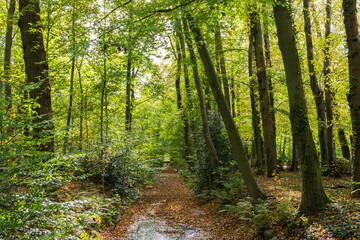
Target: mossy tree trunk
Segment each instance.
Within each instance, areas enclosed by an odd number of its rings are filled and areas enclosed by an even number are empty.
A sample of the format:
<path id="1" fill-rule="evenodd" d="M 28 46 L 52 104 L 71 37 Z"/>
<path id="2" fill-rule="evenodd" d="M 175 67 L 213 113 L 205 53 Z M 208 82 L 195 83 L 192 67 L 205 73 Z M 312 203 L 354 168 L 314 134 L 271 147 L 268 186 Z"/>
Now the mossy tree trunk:
<path id="1" fill-rule="evenodd" d="M 46 53 L 44 49 L 44 44 L 42 30 L 40 23 L 40 1 L 20 0 L 19 3 L 20 18 L 18 23 L 20 28 L 25 64 L 25 70 L 27 78 L 27 84 L 32 85 L 34 84 L 38 86 L 30 90 L 30 98 L 34 100 L 38 105 L 35 109 L 37 115 L 34 120 L 35 127 L 33 129 L 33 135 L 35 139 L 46 137 L 47 141 L 38 148 L 41 151 L 54 152 L 54 141 L 52 116 L 51 93 L 51 88 L 48 73 L 48 64 L 46 60 Z"/>
<path id="2" fill-rule="evenodd" d="M 349 77 L 350 86 L 350 90 L 348 95 L 348 99 L 350 107 L 351 116 L 352 124 L 353 140 L 352 145 L 352 156 L 353 170 L 352 179 L 354 183 L 352 187 L 353 189 L 353 196 L 359 198 L 360 198 L 360 63 L 360 40 L 358 27 L 357 12 L 356 6 L 357 0 L 343 0 L 344 21 L 347 39 L 348 53 Z"/>
<path id="3" fill-rule="evenodd" d="M 286 1 L 279 1 L 274 7 L 274 13 L 280 50 L 282 54 L 285 70 L 289 98 L 290 108 L 290 117 L 291 125 L 297 151 L 301 160 L 302 184 L 302 195 L 299 210 L 300 214 L 310 215 L 315 213 L 324 208 L 330 201 L 325 192 L 322 183 L 318 158 L 314 141 L 312 135 L 307 114 L 306 102 L 305 98 L 302 78 L 299 57 L 296 46 L 295 35 L 295 31 L 292 22 L 292 18 Z"/>
<path id="4" fill-rule="evenodd" d="M 248 68 L 250 81 L 249 85 L 250 91 L 250 95 L 252 115 L 252 124 L 254 135 L 254 147 L 256 160 L 255 165 L 257 169 L 257 174 L 264 175 L 264 167 L 265 161 L 263 145 L 263 141 L 261 133 L 259 111 L 258 113 L 257 104 L 256 98 L 257 99 L 255 90 L 256 86 L 255 80 L 253 74 L 253 57 L 254 53 L 253 42 L 253 38 L 251 33 L 249 39 L 248 62 Z"/>
<path id="5" fill-rule="evenodd" d="M 328 159 L 327 163 L 329 170 L 329 174 L 332 175 L 336 172 L 334 172 L 335 157 L 336 159 L 335 152 L 335 147 L 333 139 L 333 111 L 332 107 L 333 103 L 333 93 L 331 89 L 330 76 L 330 47 L 331 41 L 330 43 L 331 25 L 331 0 L 326 0 L 326 10 L 325 33 L 325 41 L 324 56 L 325 54 L 323 70 L 325 90 L 325 95 L 326 117 L 327 122 L 326 129 L 326 141 L 328 153 Z"/>

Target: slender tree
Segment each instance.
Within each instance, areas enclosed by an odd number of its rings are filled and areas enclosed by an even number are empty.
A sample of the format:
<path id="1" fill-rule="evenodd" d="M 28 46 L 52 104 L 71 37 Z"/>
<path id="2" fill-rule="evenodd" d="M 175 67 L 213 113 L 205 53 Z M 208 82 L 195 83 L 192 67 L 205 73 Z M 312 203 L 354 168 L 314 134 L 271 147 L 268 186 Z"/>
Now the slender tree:
<path id="1" fill-rule="evenodd" d="M 296 46 L 295 33 L 292 23 L 292 17 L 286 1 L 280 0 L 274 6 L 274 13 L 280 50 L 282 55 L 285 70 L 290 107 L 290 118 L 292 130 L 295 136 L 294 141 L 301 160 L 302 182 L 302 194 L 299 212 L 307 215 L 311 215 L 324 208 L 330 200 L 325 193 L 322 183 L 318 158 L 314 141 L 312 135 L 307 114 L 306 102 L 305 98 L 299 58 Z"/>
<path id="2" fill-rule="evenodd" d="M 257 168 L 257 174 L 264 174 L 264 169 L 265 159 L 263 145 L 263 140 L 261 135 L 260 120 L 259 113 L 257 109 L 256 93 L 255 89 L 256 85 L 255 80 L 253 74 L 253 57 L 254 53 L 253 42 L 253 38 L 252 34 L 250 34 L 249 39 L 248 62 L 248 67 L 250 83 L 249 82 L 250 93 L 250 97 L 252 113 L 252 124 L 254 135 L 254 146 L 256 161 L 255 160 L 255 165 Z"/>
<path id="3" fill-rule="evenodd" d="M 8 10 L 7 22 L 6 31 L 5 43 L 4 62 L 4 78 L 5 82 L 0 84 L 5 86 L 5 90 L 6 108 L 8 112 L 11 110 L 12 106 L 12 91 L 10 82 L 11 62 L 12 43 L 13 41 L 13 21 L 15 9 L 16 1 L 14 0 L 10 0 L 10 2 Z"/>
<path id="4" fill-rule="evenodd" d="M 228 103 L 229 108 L 231 108 L 230 95 L 228 79 L 226 71 L 225 57 L 224 54 L 222 39 L 221 32 L 221 27 L 219 22 L 217 22 L 215 28 L 215 42 L 216 52 L 216 56 L 219 62 L 219 68 L 220 72 L 221 80 L 223 84 L 224 94 L 226 99 L 227 105 Z"/>
<path id="5" fill-rule="evenodd" d="M 276 170 L 276 163 L 277 159 L 276 150 L 275 138 L 274 125 L 274 120 L 271 114 L 270 107 L 270 97 L 268 87 L 268 83 L 266 75 L 266 67 L 263 48 L 262 29 L 261 30 L 260 18 L 258 14 L 257 6 L 255 4 L 250 7 L 250 15 L 251 35 L 253 36 L 254 44 L 254 48 L 256 63 L 259 94 L 260 106 L 261 117 L 263 130 L 264 140 L 265 155 L 267 166 L 267 176 L 271 178 Z"/>
<path id="6" fill-rule="evenodd" d="M 310 82 L 311 87 L 315 102 L 317 114 L 318 128 L 318 136 L 320 144 L 320 149 L 322 161 L 323 164 L 329 162 L 329 155 L 326 140 L 327 139 L 326 135 L 326 131 L 327 127 L 326 127 L 325 104 L 324 99 L 323 92 L 319 85 L 317 78 L 317 75 L 315 71 L 314 58 L 313 46 L 311 25 L 310 12 L 309 6 L 310 0 L 303 0 L 303 10 L 305 26 L 305 31 L 307 52 L 307 56 L 309 72 Z"/>
<path id="7" fill-rule="evenodd" d="M 40 25 L 40 1 L 20 0 L 19 3 L 20 18 L 18 23 L 20 28 L 25 64 L 25 70 L 27 77 L 27 83 L 31 88 L 29 95 L 37 104 L 35 108 L 37 115 L 34 119 L 34 125 L 33 132 L 34 138 L 39 139 L 43 137 L 43 136 L 48 138 L 46 142 L 39 147 L 39 151 L 44 151 L 53 152 L 54 150 L 53 126 L 52 117 L 51 92 L 51 88 L 48 73 L 48 64 L 46 60 L 46 54 L 44 47 L 42 28 Z"/>
<path id="8" fill-rule="evenodd" d="M 203 91 L 201 82 L 196 58 L 190 33 L 188 28 L 188 24 L 185 18 L 183 18 L 184 31 L 187 45 L 189 50 L 190 55 L 190 59 L 192 64 L 193 75 L 198 95 L 199 99 L 200 115 L 201 113 L 203 135 L 209 152 L 212 169 L 215 171 L 218 165 L 218 161 L 216 149 L 211 138 L 207 112 L 206 109 L 205 100 L 203 95 Z"/>
<path id="9" fill-rule="evenodd" d="M 360 58 L 360 39 L 358 27 L 356 0 L 343 0 L 342 5 L 343 7 L 344 21 L 347 39 L 348 53 L 349 78 L 350 86 L 350 90 L 348 96 L 348 100 L 350 107 L 351 116 L 352 124 L 353 140 L 352 147 L 352 154 L 353 172 L 352 176 L 353 182 L 353 196 L 359 198 L 360 198 L 360 64 L 359 66 Z"/>
<path id="10" fill-rule="evenodd" d="M 324 63 L 323 70 L 325 90 L 325 95 L 326 117 L 327 122 L 326 129 L 326 141 L 328 153 L 328 159 L 327 163 L 329 170 L 329 174 L 332 175 L 334 174 L 335 154 L 335 147 L 333 139 L 333 112 L 332 108 L 333 102 L 333 93 L 331 89 L 330 78 L 330 47 L 331 41 L 330 43 L 331 25 L 331 0 L 326 0 L 326 11 L 325 30 L 325 34 Z"/>
<path id="11" fill-rule="evenodd" d="M 211 58 L 204 40 L 203 36 L 199 27 L 191 15 L 187 14 L 187 19 L 190 24 L 190 28 L 193 36 L 197 44 L 197 48 L 206 72 L 210 86 L 227 131 L 229 137 L 233 147 L 235 154 L 238 166 L 240 170 L 249 193 L 250 197 L 256 200 L 259 199 L 265 199 L 266 195 L 263 193 L 258 185 L 248 161 L 244 146 L 238 131 L 235 123 L 233 119 L 225 97 L 221 89 L 221 86 L 213 62 Z"/>
<path id="12" fill-rule="evenodd" d="M 75 23 L 76 20 L 75 15 L 75 1 L 73 2 L 71 18 L 72 23 L 71 32 L 71 50 L 72 54 L 71 61 L 71 67 L 70 82 L 69 99 L 68 116 L 67 114 L 66 130 L 63 149 L 64 153 L 66 153 L 67 149 L 69 135 L 69 131 L 71 126 L 71 119 L 73 107 L 74 83 L 75 67 L 76 59 L 76 55 L 75 51 L 76 47 Z"/>

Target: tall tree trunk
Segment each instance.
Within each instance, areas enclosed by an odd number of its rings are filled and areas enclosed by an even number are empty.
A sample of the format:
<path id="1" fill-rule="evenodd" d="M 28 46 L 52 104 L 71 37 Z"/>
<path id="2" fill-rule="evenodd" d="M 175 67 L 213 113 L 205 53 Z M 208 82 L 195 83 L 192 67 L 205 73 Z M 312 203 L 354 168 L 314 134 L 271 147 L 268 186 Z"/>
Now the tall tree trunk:
<path id="1" fill-rule="evenodd" d="M 326 116 L 327 120 L 326 137 L 326 141 L 328 153 L 328 160 L 327 164 L 329 169 L 329 174 L 332 175 L 334 174 L 335 154 L 335 148 L 333 138 L 333 112 L 332 107 L 333 103 L 333 93 L 331 89 L 330 78 L 330 44 L 331 22 L 331 0 L 326 0 L 326 11 L 325 34 L 325 41 L 324 56 L 325 54 L 324 62 L 324 66 L 323 70 L 325 86 L 325 96 Z"/>
<path id="2" fill-rule="evenodd" d="M 310 15 L 309 4 L 310 0 L 303 0 L 303 8 L 305 27 L 305 31 L 307 52 L 307 56 L 309 72 L 310 82 L 311 87 L 315 102 L 317 112 L 318 130 L 318 136 L 320 144 L 320 148 L 321 154 L 322 164 L 329 162 L 329 158 L 327 145 L 326 140 L 327 139 L 326 134 L 326 130 L 325 105 L 323 91 L 320 89 L 316 75 L 314 63 L 314 57 L 313 48 L 312 35 Z"/>
<path id="3" fill-rule="evenodd" d="M 215 147 L 211 138 L 210 130 L 208 120 L 207 109 L 206 111 L 205 100 L 203 94 L 202 86 L 199 75 L 197 62 L 193 46 L 186 19 L 183 19 L 184 29 L 186 40 L 188 47 L 190 55 L 190 60 L 191 60 L 194 79 L 199 99 L 200 112 L 202 121 L 202 126 L 203 134 L 207 148 L 209 152 L 211 165 L 214 172 L 217 168 L 218 162 L 217 153 Z"/>
<path id="4" fill-rule="evenodd" d="M 63 150 L 64 154 L 66 154 L 68 142 L 70 126 L 71 126 L 71 118 L 73 106 L 73 98 L 74 90 L 73 92 L 74 86 L 74 78 L 75 68 L 76 58 L 75 51 L 76 47 L 75 26 L 75 2 L 73 2 L 72 15 L 72 21 L 71 44 L 73 49 L 72 50 L 71 69 L 70 84 L 69 99 L 69 103 L 67 119 L 65 136 Z"/>
<path id="5" fill-rule="evenodd" d="M 197 44 L 197 48 L 207 74 L 209 83 L 211 88 L 219 110 L 225 125 L 226 129 L 234 150 L 237 162 L 245 183 L 248 189 L 249 194 L 251 198 L 255 200 L 260 199 L 265 199 L 266 195 L 263 193 L 258 185 L 248 161 L 244 146 L 232 116 L 224 95 L 221 89 L 221 86 L 212 60 L 209 53 L 200 29 L 191 16 L 187 15 L 188 20 L 192 34 Z"/>
<path id="6" fill-rule="evenodd" d="M 7 21 L 6 34 L 5 42 L 4 63 L 4 79 L 6 106 L 7 113 L 8 111 L 9 113 L 12 107 L 12 91 L 10 82 L 11 64 L 12 41 L 13 27 L 13 18 L 15 10 L 16 1 L 14 0 L 10 0 L 10 3 L 8 11 Z M 0 84 L 3 85 L 3 83 Z M 2 92 L 2 87 L 1 90 Z"/>
<path id="7" fill-rule="evenodd" d="M 126 101 L 125 120 L 125 129 L 129 134 L 131 131 L 131 96 L 132 90 L 131 92 L 132 80 L 132 73 L 131 75 L 132 68 L 131 64 L 132 60 L 132 52 L 129 48 L 127 58 L 127 67 L 126 86 Z"/>
<path id="8" fill-rule="evenodd" d="M 235 107 L 236 103 L 235 90 L 235 80 L 233 74 L 233 72 L 230 80 L 231 84 L 230 92 L 231 96 L 231 104 L 232 116 L 235 117 L 236 115 L 236 111 Z"/>
<path id="9" fill-rule="evenodd" d="M 360 40 L 358 26 L 356 3 L 356 0 L 343 0 L 344 21 L 347 39 L 348 51 L 349 77 L 350 86 L 350 90 L 348 95 L 348 99 L 350 108 L 352 123 L 353 140 L 352 147 L 352 152 L 353 174 L 352 179 L 354 183 L 352 187 L 353 189 L 353 196 L 359 198 L 360 198 L 360 64 Z"/>
<path id="10" fill-rule="evenodd" d="M 34 124 L 45 123 L 34 128 L 33 133 L 35 139 L 39 139 L 46 136 L 48 141 L 37 148 L 42 151 L 54 152 L 54 141 L 52 116 L 51 95 L 51 88 L 48 76 L 48 64 L 46 60 L 46 54 L 44 47 L 43 37 L 40 24 L 40 5 L 39 0 L 34 1 L 26 0 L 19 0 L 19 9 L 20 13 L 19 25 L 21 33 L 22 44 L 24 53 L 25 69 L 28 84 L 37 84 L 36 88 L 30 90 L 30 98 L 36 101 L 38 105 L 35 109 L 37 115 L 34 120 Z"/>
<path id="11" fill-rule="evenodd" d="M 276 147 L 276 129 L 275 108 L 275 104 L 273 87 L 272 78 L 271 74 L 269 70 L 272 68 L 271 55 L 270 48 L 269 27 L 268 19 L 265 17 L 263 24 L 264 28 L 264 38 L 265 56 L 266 68 L 269 73 L 265 76 L 267 76 L 268 89 L 269 93 L 269 98 L 270 112 L 273 124 L 272 129 L 273 127 L 273 132 L 274 136 L 273 139 L 275 147 Z M 268 16 L 268 11 L 265 11 L 266 16 Z"/>
<path id="12" fill-rule="evenodd" d="M 248 68 L 250 81 L 249 86 L 250 84 L 250 94 L 252 114 L 252 123 L 254 134 L 254 139 L 256 158 L 255 166 L 257 167 L 257 174 L 264 174 L 264 169 L 265 159 L 263 146 L 263 142 L 261 134 L 260 123 L 260 119 L 259 114 L 257 108 L 257 103 L 256 99 L 257 99 L 255 91 L 256 85 L 255 80 L 253 74 L 253 57 L 254 53 L 253 40 L 252 34 L 251 33 L 249 39 L 248 62 Z"/>
<path id="13" fill-rule="evenodd" d="M 274 126 L 273 118 L 272 118 L 270 110 L 270 99 L 266 74 L 266 68 L 263 49 L 263 43 L 260 19 L 258 14 L 256 5 L 250 6 L 251 10 L 250 16 L 251 34 L 253 36 L 254 44 L 255 56 L 257 69 L 258 87 L 259 90 L 260 108 L 264 139 L 265 155 L 267 166 L 267 176 L 271 178 L 276 170 L 276 162 L 277 158 L 276 154 L 275 135 L 273 126 Z"/>
<path id="14" fill-rule="evenodd" d="M 295 31 L 292 24 L 292 18 L 286 2 L 287 1 L 281 0 L 274 6 L 274 13 L 280 50 L 282 54 L 286 77 L 290 107 L 290 117 L 291 125 L 295 138 L 296 151 L 298 151 L 302 166 L 302 194 L 299 212 L 306 215 L 311 215 L 324 208 L 330 200 L 325 193 L 322 183 L 318 158 L 314 141 L 312 135 L 307 114 L 306 102 L 305 98 L 302 78 L 299 58 L 296 46 L 295 35 Z"/>
<path id="15" fill-rule="evenodd" d="M 103 158 L 104 150 L 104 111 L 105 95 L 107 82 L 107 78 L 106 53 L 106 49 L 104 45 L 104 50 L 103 54 L 104 59 L 103 60 L 103 74 L 104 72 L 103 79 L 103 83 L 101 92 L 100 119 L 100 146 L 101 144 L 100 156 L 101 160 Z"/>
<path id="16" fill-rule="evenodd" d="M 215 28 L 215 39 L 216 55 L 219 61 L 219 67 L 221 75 L 221 80 L 223 84 L 225 99 L 230 109 L 231 107 L 230 100 L 230 96 L 229 85 L 226 70 L 225 58 L 223 48 L 221 33 L 221 29 L 220 24 L 218 21 Z"/>
<path id="17" fill-rule="evenodd" d="M 346 138 L 345 132 L 343 128 L 338 128 L 338 135 L 339 141 L 341 148 L 343 157 L 346 159 L 350 160 L 350 152 L 347 139 Z"/>
<path id="18" fill-rule="evenodd" d="M 193 120 L 191 120 L 190 113 L 192 108 L 191 93 L 189 75 L 187 65 L 187 59 L 185 45 L 184 36 L 182 31 L 181 22 L 182 21 L 178 20 L 178 24 L 177 35 L 179 39 L 182 56 L 183 72 L 184 72 L 185 88 L 186 98 L 184 116 L 183 114 L 185 121 L 185 131 L 187 132 L 188 140 L 186 146 L 186 151 L 189 163 L 191 168 L 194 166 L 191 162 L 191 158 L 192 152 L 190 138 L 191 135 L 190 130 L 190 123 L 194 128 Z M 194 139 L 194 143 L 196 144 L 196 139 Z"/>
<path id="19" fill-rule="evenodd" d="M 178 109 L 181 113 L 181 116 L 184 123 L 184 130 L 185 150 L 185 159 L 187 162 L 190 168 L 191 168 L 190 160 L 191 156 L 191 152 L 190 151 L 191 147 L 190 136 L 189 125 L 188 120 L 185 114 L 182 103 L 181 88 L 180 83 L 181 79 L 182 63 L 183 60 L 180 43 L 179 39 L 178 41 L 176 41 L 177 62 L 177 69 L 175 85 L 176 85 L 177 101 L 177 105 Z M 178 29 L 176 29 L 176 34 L 180 40 L 179 34 L 179 30 L 181 26 L 178 21 L 176 24 Z"/>
<path id="20" fill-rule="evenodd" d="M 80 139 L 79 146 L 80 144 L 79 148 L 81 152 L 83 149 L 83 127 L 84 103 L 84 97 L 82 81 L 81 70 L 82 63 L 83 59 L 82 59 L 79 66 L 77 67 L 79 84 L 80 92 L 80 116 L 79 137 Z"/>

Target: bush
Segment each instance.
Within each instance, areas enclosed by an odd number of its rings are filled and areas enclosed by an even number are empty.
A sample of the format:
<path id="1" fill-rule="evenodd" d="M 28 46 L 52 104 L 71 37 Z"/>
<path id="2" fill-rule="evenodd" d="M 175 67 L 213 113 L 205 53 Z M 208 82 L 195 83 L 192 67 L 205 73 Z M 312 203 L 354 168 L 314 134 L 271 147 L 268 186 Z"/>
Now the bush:
<path id="1" fill-rule="evenodd" d="M 230 205 L 226 205 L 223 211 L 227 211 L 235 213 L 240 213 L 239 218 L 245 220 L 249 221 L 252 225 L 245 225 L 246 228 L 250 228 L 255 227 L 257 231 L 257 234 L 266 239 L 270 239 L 273 234 L 273 226 L 277 224 L 288 224 L 294 216 L 294 212 L 291 208 L 290 202 L 290 198 L 289 198 L 279 203 L 281 204 L 276 204 L 276 200 L 261 201 L 258 203 L 251 203 L 246 201 L 238 202 L 236 206 Z"/>

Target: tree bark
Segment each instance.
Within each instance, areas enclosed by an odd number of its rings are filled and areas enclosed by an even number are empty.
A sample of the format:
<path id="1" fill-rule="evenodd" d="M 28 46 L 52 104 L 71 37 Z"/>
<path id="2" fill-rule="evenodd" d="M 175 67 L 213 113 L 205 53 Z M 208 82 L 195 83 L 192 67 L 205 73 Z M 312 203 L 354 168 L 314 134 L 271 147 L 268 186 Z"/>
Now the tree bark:
<path id="1" fill-rule="evenodd" d="M 305 30 L 307 53 L 307 58 L 309 71 L 310 83 L 315 102 L 317 112 L 318 130 L 318 136 L 320 144 L 320 150 L 321 154 L 322 164 L 329 162 L 329 157 L 327 145 L 326 140 L 327 139 L 326 135 L 326 131 L 327 127 L 326 126 L 325 105 L 323 91 L 320 89 L 316 75 L 314 63 L 314 59 L 313 46 L 311 25 L 309 5 L 310 0 L 303 0 L 303 10 L 305 26 Z"/>
<path id="2" fill-rule="evenodd" d="M 347 39 L 348 53 L 349 77 L 350 86 L 350 90 L 348 96 L 348 100 L 350 107 L 351 116 L 352 124 L 353 140 L 352 147 L 352 156 L 353 170 L 352 179 L 354 183 L 352 187 L 353 191 L 353 197 L 360 198 L 360 64 L 360 40 L 358 26 L 356 3 L 356 0 L 343 0 L 344 21 Z"/>
<path id="3" fill-rule="evenodd" d="M 275 140 L 274 125 L 273 119 L 271 115 L 270 108 L 270 98 L 268 88 L 268 84 L 266 74 L 266 68 L 263 49 L 263 44 L 262 33 L 259 15 L 258 14 L 256 5 L 252 5 L 251 7 L 250 17 L 251 33 L 253 37 L 256 63 L 259 94 L 260 104 L 260 108 L 262 123 L 264 139 L 265 156 L 267 165 L 267 176 L 272 177 L 276 171 L 276 161 L 277 161 Z"/>
<path id="4" fill-rule="evenodd" d="M 20 16 L 19 23 L 24 54 L 25 70 L 27 77 L 27 84 L 33 86 L 30 92 L 30 98 L 36 101 L 38 105 L 35 109 L 37 115 L 33 122 L 37 125 L 33 129 L 33 135 L 35 139 L 39 139 L 43 137 L 47 138 L 46 142 L 37 148 L 41 151 L 54 152 L 54 141 L 52 116 L 51 95 L 51 88 L 48 76 L 48 64 L 46 60 L 46 53 L 44 49 L 44 45 L 42 31 L 40 24 L 40 1 L 20 0 L 19 5 Z"/>
<path id="5" fill-rule="evenodd" d="M 212 60 L 209 53 L 202 34 L 200 29 L 193 19 L 191 15 L 187 15 L 188 22 L 190 23 L 190 28 L 193 36 L 197 44 L 197 48 L 200 56 L 202 60 L 208 79 L 211 88 L 219 110 L 225 125 L 226 129 L 234 150 L 239 169 L 242 175 L 250 196 L 252 198 L 255 200 L 260 199 L 266 199 L 266 195 L 263 193 L 258 185 L 256 180 L 250 167 L 244 147 L 244 146 L 232 116 L 224 95 L 221 89 L 221 86 Z"/>
<path id="6" fill-rule="evenodd" d="M 321 178 L 319 163 L 315 146 L 309 124 L 308 118 L 302 78 L 299 58 L 296 46 L 295 33 L 292 23 L 292 18 L 286 2 L 287 1 L 281 0 L 274 7 L 274 13 L 280 50 L 282 54 L 285 70 L 289 98 L 290 108 L 290 118 L 292 130 L 295 137 L 295 143 L 302 165 L 301 169 L 302 173 L 302 195 L 299 210 L 300 214 L 310 215 L 315 213 L 324 208 L 330 200 L 325 194 Z"/>
<path id="7" fill-rule="evenodd" d="M 209 152 L 211 165 L 214 172 L 217 168 L 218 162 L 217 153 L 215 147 L 211 138 L 210 130 L 208 120 L 208 118 L 202 86 L 198 70 L 198 67 L 193 45 L 189 31 L 188 26 L 186 19 L 183 19 L 184 31 L 187 45 L 189 50 L 193 73 L 195 83 L 199 99 L 199 103 L 200 111 L 202 122 L 202 128 L 203 134 L 207 148 Z"/>
<path id="8" fill-rule="evenodd" d="M 338 135 L 339 141 L 341 148 L 343 157 L 346 159 L 350 160 L 350 152 L 347 139 L 343 128 L 339 128 L 338 131 Z"/>
<path id="9" fill-rule="evenodd" d="M 5 42 L 4 63 L 4 85 L 2 82 L 1 85 L 5 86 L 6 111 L 9 113 L 12 107 L 12 91 L 10 82 L 11 76 L 11 60 L 12 46 L 13 38 L 12 40 L 13 28 L 13 18 L 15 10 L 16 1 L 14 0 L 10 0 L 10 3 L 8 11 L 7 22 L 6 33 Z M 2 92 L 2 87 L 1 90 Z"/>
<path id="10" fill-rule="evenodd" d="M 332 108 L 333 102 L 333 93 L 331 89 L 330 78 L 330 44 L 331 22 L 331 0 L 326 0 L 326 16 L 325 29 L 325 33 L 324 64 L 323 70 L 325 86 L 325 96 L 326 116 L 327 120 L 326 137 L 326 141 L 328 153 L 328 160 L 327 164 L 329 169 L 330 176 L 334 174 L 335 154 L 335 147 L 333 139 L 333 112 Z"/>
<path id="11" fill-rule="evenodd" d="M 215 28 L 215 40 L 216 54 L 219 61 L 219 67 L 221 76 L 221 80 L 223 84 L 225 98 L 229 108 L 231 108 L 230 101 L 230 96 L 229 85 L 226 71 L 226 67 L 224 54 L 222 41 L 220 24 L 218 21 Z"/>
<path id="12" fill-rule="evenodd" d="M 182 67 L 182 60 L 183 56 L 181 51 L 180 40 L 176 41 L 177 62 L 177 69 L 175 85 L 176 85 L 177 101 L 177 105 L 178 109 L 181 113 L 181 117 L 184 123 L 184 131 L 185 151 L 185 159 L 187 162 L 189 166 L 190 169 L 191 167 L 190 160 L 191 156 L 191 152 L 190 151 L 191 147 L 190 136 L 189 132 L 190 133 L 188 120 L 185 114 L 182 103 L 181 88 L 180 84 Z M 179 22 L 177 22 L 177 26 L 176 33 L 179 39 L 178 32 L 180 28 Z"/>
<path id="13" fill-rule="evenodd" d="M 273 139 L 275 147 L 276 147 L 276 129 L 275 108 L 275 103 L 273 87 L 272 78 L 271 74 L 266 74 L 267 78 L 269 95 L 270 112 L 273 124 L 273 132 L 274 136 Z M 268 19 L 265 19 L 263 24 L 264 26 L 264 38 L 265 56 L 266 68 L 269 73 L 271 72 L 269 71 L 272 67 L 271 57 L 270 46 Z M 265 11 L 266 16 L 268 15 L 268 11 Z"/>
<path id="14" fill-rule="evenodd" d="M 130 133 L 131 131 L 131 98 L 132 90 L 131 92 L 132 78 L 131 74 L 132 68 L 132 52 L 129 48 L 127 56 L 127 67 L 126 86 L 126 100 L 125 119 L 125 128 L 126 132 Z"/>
<path id="15" fill-rule="evenodd" d="M 257 169 L 257 174 L 263 175 L 264 173 L 265 155 L 264 157 L 263 140 L 261 134 L 260 123 L 260 119 L 259 114 L 257 108 L 257 103 L 256 99 L 257 99 L 255 91 L 256 85 L 255 80 L 253 74 L 253 57 L 254 53 L 253 42 L 253 38 L 251 34 L 250 33 L 249 39 L 248 62 L 248 67 L 250 82 L 249 84 L 250 88 L 250 95 L 252 114 L 252 123 L 254 135 L 254 139 L 255 151 L 256 160 L 255 165 Z"/>
<path id="16" fill-rule="evenodd" d="M 65 136 L 63 150 L 64 154 L 66 154 L 68 142 L 70 126 L 71 124 L 71 118 L 73 106 L 74 82 L 75 64 L 76 60 L 76 56 L 75 52 L 76 46 L 75 25 L 75 2 L 73 3 L 72 16 L 72 21 L 71 38 L 72 50 L 71 67 L 70 84 L 69 99 L 69 103 L 67 119 Z"/>

